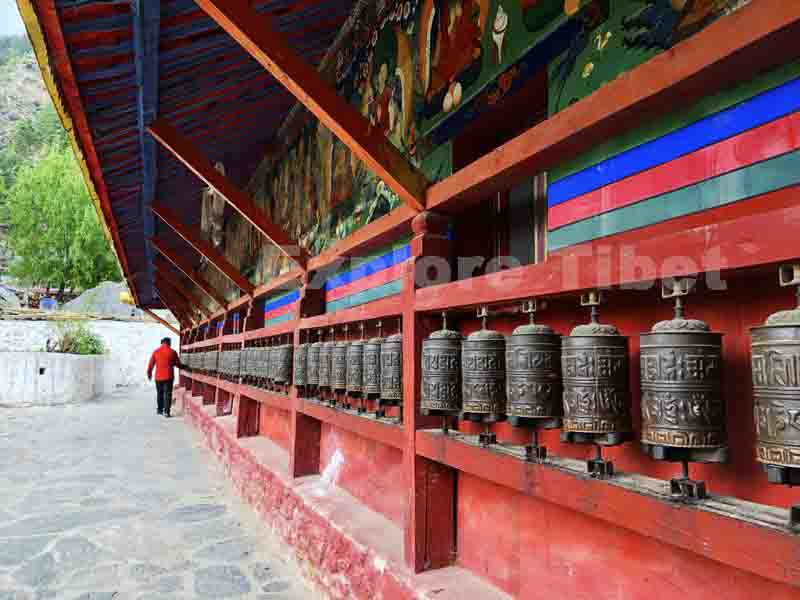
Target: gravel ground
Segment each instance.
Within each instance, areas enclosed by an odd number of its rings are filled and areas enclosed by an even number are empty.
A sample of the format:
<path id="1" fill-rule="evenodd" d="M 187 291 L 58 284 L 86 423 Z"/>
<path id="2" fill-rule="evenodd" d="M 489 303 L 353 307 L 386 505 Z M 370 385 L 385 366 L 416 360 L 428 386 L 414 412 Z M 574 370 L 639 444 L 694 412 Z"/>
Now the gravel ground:
<path id="1" fill-rule="evenodd" d="M 212 455 L 201 446 L 199 436 L 179 418 L 165 419 L 155 414 L 154 391 L 147 389 L 118 393 L 93 403 L 45 408 L 0 409 L 0 600 L 32 600 L 36 599 L 95 600 L 215 599 L 232 598 L 270 600 L 312 598 L 289 554 L 235 494 Z"/>

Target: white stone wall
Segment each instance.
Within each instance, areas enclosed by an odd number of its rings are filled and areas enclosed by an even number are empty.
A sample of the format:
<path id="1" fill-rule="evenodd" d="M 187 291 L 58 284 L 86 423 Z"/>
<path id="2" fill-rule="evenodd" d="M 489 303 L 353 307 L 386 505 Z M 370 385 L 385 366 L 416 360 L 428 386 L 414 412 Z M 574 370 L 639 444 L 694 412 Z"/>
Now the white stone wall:
<path id="1" fill-rule="evenodd" d="M 147 384 L 146 367 L 152 351 L 156 349 L 163 337 L 171 337 L 174 349 L 179 349 L 178 337 L 160 324 L 143 322 L 94 321 L 86 323 L 92 331 L 102 337 L 108 353 L 102 357 L 72 357 L 84 361 L 85 368 L 92 373 L 84 377 L 79 373 L 71 374 L 76 361 L 57 361 L 63 355 L 43 353 L 47 340 L 56 338 L 55 327 L 50 322 L 0 321 L 0 388 L 8 388 L 11 392 L 0 389 L 0 403 L 13 404 L 35 403 L 23 396 L 32 394 L 45 404 L 62 402 L 55 398 L 60 394 L 65 398 L 78 397 L 85 399 L 87 389 L 91 389 L 90 398 L 95 393 L 107 393 L 120 386 L 138 386 Z M 60 373 L 63 380 L 51 379 L 46 375 L 54 371 Z M 45 366 L 45 375 L 38 375 L 40 367 Z"/>

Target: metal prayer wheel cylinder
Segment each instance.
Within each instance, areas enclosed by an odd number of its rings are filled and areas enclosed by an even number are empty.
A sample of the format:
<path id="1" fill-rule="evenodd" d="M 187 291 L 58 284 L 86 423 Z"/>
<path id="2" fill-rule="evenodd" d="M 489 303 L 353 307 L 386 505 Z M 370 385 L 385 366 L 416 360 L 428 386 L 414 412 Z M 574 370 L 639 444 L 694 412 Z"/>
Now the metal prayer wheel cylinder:
<path id="1" fill-rule="evenodd" d="M 628 338 L 621 335 L 613 325 L 601 324 L 596 321 L 596 304 L 593 308 L 592 322 L 574 328 L 571 335 L 562 339 L 563 418 L 562 441 L 573 443 L 594 443 L 600 445 L 617 445 L 629 439 L 632 430 L 631 407 L 631 397 L 629 387 L 629 363 Z"/>
<path id="2" fill-rule="evenodd" d="M 347 390 L 347 361 L 349 348 L 350 344 L 345 341 L 340 341 L 334 345 L 332 352 L 331 365 L 331 386 L 334 390 L 343 392 Z"/>
<path id="3" fill-rule="evenodd" d="M 307 384 L 310 386 L 320 386 L 320 351 L 323 344 L 321 341 L 309 344 L 307 358 Z"/>
<path id="4" fill-rule="evenodd" d="M 302 343 L 294 350 L 293 382 L 296 387 L 305 387 L 308 383 L 308 353 L 310 344 Z"/>
<path id="5" fill-rule="evenodd" d="M 384 340 L 382 337 L 376 337 L 371 339 L 364 344 L 363 355 L 363 394 L 368 397 L 376 397 L 380 395 L 381 377 L 381 347 Z"/>
<path id="6" fill-rule="evenodd" d="M 677 301 L 675 318 L 657 323 L 650 332 L 640 335 L 641 403 L 642 421 L 641 440 L 643 450 L 656 460 L 696 462 L 726 462 L 728 455 L 725 417 L 726 413 L 722 392 L 722 334 L 712 332 L 704 321 L 684 318 L 680 295 L 688 294 L 688 288 L 680 292 L 681 282 L 677 282 L 674 292 L 663 297 L 675 297 Z"/>
<path id="7" fill-rule="evenodd" d="M 786 265 L 780 268 L 780 281 L 782 286 L 797 286 L 797 308 L 778 312 L 769 316 L 764 325 L 751 328 L 751 357 L 754 398 L 754 413 L 756 429 L 756 460 L 763 464 L 770 483 L 800 485 L 800 265 Z M 793 521 L 800 523 L 800 505 L 793 510 Z"/>
<path id="8" fill-rule="evenodd" d="M 561 336 L 557 334 L 548 326 L 531 322 L 516 328 L 506 342 L 506 393 L 507 397 L 506 412 L 512 426 L 522 426 L 534 424 L 558 428 L 563 410 L 562 403 L 561 360 Z"/>
<path id="9" fill-rule="evenodd" d="M 402 334 L 398 333 L 386 338 L 381 346 L 380 355 L 380 374 L 381 386 L 380 399 L 382 405 L 398 405 L 402 403 L 403 394 L 402 383 L 403 358 L 402 349 Z"/>
<path id="10" fill-rule="evenodd" d="M 283 385 L 288 385 L 292 379 L 293 351 L 294 348 L 292 344 L 283 344 L 272 349 L 275 356 L 275 366 L 274 379 L 275 383 Z"/>
<path id="11" fill-rule="evenodd" d="M 499 332 L 486 329 L 486 320 L 489 312 L 484 307 L 477 315 L 483 319 L 483 328 L 472 333 L 463 341 L 461 358 L 462 366 L 462 419 L 477 422 L 491 423 L 504 419 L 506 403 L 506 372 L 505 355 L 506 347 L 505 336 Z"/>
<path id="12" fill-rule="evenodd" d="M 363 340 L 358 340 L 350 343 L 347 350 L 346 363 L 346 387 L 348 394 L 360 395 L 363 391 L 363 370 L 364 350 L 365 344 Z"/>
<path id="13" fill-rule="evenodd" d="M 335 342 L 330 341 L 328 342 L 324 342 L 321 346 L 319 356 L 319 386 L 323 388 L 331 388 L 332 360 L 333 347 L 335 346 Z"/>
<path id="14" fill-rule="evenodd" d="M 461 363 L 462 357 L 462 335 L 458 332 L 447 328 L 446 317 L 444 317 L 443 328 L 432 333 L 422 344 L 421 413 L 426 416 L 435 415 L 445 416 L 460 414 L 462 401 Z"/>

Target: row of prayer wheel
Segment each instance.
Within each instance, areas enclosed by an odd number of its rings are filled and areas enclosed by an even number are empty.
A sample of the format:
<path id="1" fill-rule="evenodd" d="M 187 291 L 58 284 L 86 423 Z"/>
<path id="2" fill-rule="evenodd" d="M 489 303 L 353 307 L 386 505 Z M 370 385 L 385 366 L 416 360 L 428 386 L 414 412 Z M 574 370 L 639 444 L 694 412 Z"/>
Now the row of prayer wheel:
<path id="1" fill-rule="evenodd" d="M 297 348 L 295 354 L 294 385 L 305 390 L 346 394 L 351 397 L 361 399 L 375 399 L 378 403 L 380 413 L 386 406 L 398 406 L 402 404 L 402 334 L 398 332 L 385 338 L 380 335 L 382 324 L 378 323 L 378 336 L 367 340 L 363 339 L 363 324 L 361 328 L 361 339 L 351 341 L 345 340 L 335 341 L 332 327 L 328 341 L 323 341 L 324 331 L 318 332 L 319 340 L 313 343 L 301 343 Z"/>
<path id="2" fill-rule="evenodd" d="M 211 351 L 199 351 L 191 352 L 183 357 L 182 361 L 187 368 L 193 372 L 202 373 L 210 375 L 217 373 L 219 352 L 216 350 Z"/>
<path id="3" fill-rule="evenodd" d="M 591 320 L 563 337 L 544 325 L 535 323 L 536 300 L 525 302 L 522 311 L 530 315 L 530 323 L 517 328 L 510 337 L 486 328 L 487 309 L 478 310 L 484 326 L 465 338 L 445 325 L 423 342 L 421 410 L 426 415 L 457 416 L 464 420 L 488 424 L 507 419 L 514 426 L 538 428 L 562 428 L 562 442 L 597 444 L 599 454 L 587 467 L 596 476 L 613 475 L 613 465 L 601 459 L 600 447 L 618 445 L 633 438 L 632 428 L 628 338 L 621 335 L 615 326 L 598 322 L 598 307 L 604 298 L 599 291 L 583 295 L 580 303 L 591 308 Z M 657 323 L 651 331 L 640 335 L 640 366 L 642 427 L 640 437 L 642 449 L 653 459 L 683 463 L 683 477 L 672 480 L 672 493 L 685 497 L 705 497 L 704 484 L 688 479 L 688 462 L 716 463 L 728 461 L 725 400 L 722 393 L 722 334 L 711 331 L 706 322 L 684 317 L 683 299 L 692 288 L 692 279 L 681 279 L 662 286 L 662 297 L 675 299 L 675 318 Z M 763 326 L 752 329 L 752 361 L 757 439 L 756 455 L 773 483 L 800 484 L 800 294 L 798 290 L 798 308 L 773 314 Z M 781 285 L 800 285 L 800 266 L 781 267 Z M 541 458 L 545 455 L 535 438 L 528 455 Z M 481 440 L 492 444 L 491 434 Z"/>

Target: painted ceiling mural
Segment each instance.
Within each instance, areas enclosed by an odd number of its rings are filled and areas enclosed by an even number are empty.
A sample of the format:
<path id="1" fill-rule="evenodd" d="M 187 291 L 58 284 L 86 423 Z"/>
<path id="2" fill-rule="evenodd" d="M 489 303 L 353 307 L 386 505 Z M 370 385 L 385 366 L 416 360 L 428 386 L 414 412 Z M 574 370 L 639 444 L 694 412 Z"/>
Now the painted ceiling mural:
<path id="1" fill-rule="evenodd" d="M 452 173 L 451 147 L 464 127 L 484 113 L 500 107 L 504 99 L 546 69 L 549 116 L 588 95 L 611 80 L 751 0 L 393 0 L 380 0 L 361 9 L 332 57 L 326 77 L 335 81 L 337 89 L 433 182 Z M 266 158 L 248 187 L 263 210 L 314 255 L 397 206 L 400 200 L 325 128 L 309 118 L 297 136 L 279 158 Z M 247 237 L 224 245 L 229 259 L 260 284 L 289 266 L 276 250 L 263 243 L 233 216 L 225 223 L 225 239 Z"/>

